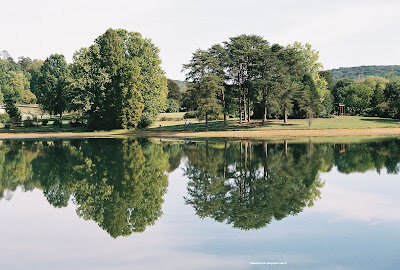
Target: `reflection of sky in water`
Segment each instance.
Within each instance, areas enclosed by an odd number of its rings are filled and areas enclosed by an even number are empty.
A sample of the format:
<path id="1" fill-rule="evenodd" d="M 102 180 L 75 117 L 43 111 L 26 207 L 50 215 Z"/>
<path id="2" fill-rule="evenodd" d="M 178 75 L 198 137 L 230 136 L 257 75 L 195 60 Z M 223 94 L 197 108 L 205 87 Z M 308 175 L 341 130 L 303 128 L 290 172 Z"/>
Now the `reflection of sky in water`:
<path id="1" fill-rule="evenodd" d="M 400 264 L 399 254 L 400 246 L 400 180 L 398 175 L 388 175 L 383 171 L 380 175 L 375 172 L 344 174 L 339 174 L 335 167 L 331 172 L 321 174 L 321 179 L 327 183 L 322 189 L 322 198 L 316 202 L 314 207 L 306 209 L 296 216 L 289 216 L 280 221 L 273 221 L 266 229 L 246 231 L 234 229 L 229 225 L 218 223 L 210 218 L 200 219 L 189 204 L 185 206 L 183 196 L 187 195 L 186 185 L 188 180 L 183 177 L 182 167 L 171 173 L 168 189 L 163 206 L 164 215 L 152 226 L 147 227 L 145 232 L 113 239 L 92 221 L 85 221 L 76 215 L 74 206 L 70 203 L 68 208 L 56 209 L 49 205 L 41 191 L 25 192 L 18 190 L 10 201 L 0 200 L 0 208 L 2 240 L 0 263 L 1 269 L 257 269 L 396 269 Z M 250 262 L 287 262 L 287 265 L 250 265 Z"/>

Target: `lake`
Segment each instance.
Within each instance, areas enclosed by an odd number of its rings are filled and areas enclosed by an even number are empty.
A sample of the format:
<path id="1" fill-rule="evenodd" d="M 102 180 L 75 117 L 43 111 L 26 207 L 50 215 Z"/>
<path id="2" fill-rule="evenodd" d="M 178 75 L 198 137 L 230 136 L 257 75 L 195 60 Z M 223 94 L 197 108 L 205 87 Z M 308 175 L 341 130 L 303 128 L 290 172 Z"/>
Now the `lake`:
<path id="1" fill-rule="evenodd" d="M 280 269 L 400 269 L 400 142 L 399 138 L 373 139 L 351 143 L 352 139 L 320 143 L 306 139 L 304 143 L 292 141 L 232 141 L 226 140 L 188 141 L 131 138 L 127 139 L 29 140 L 0 140 L 0 228 L 2 239 L 0 262 L 0 269 Z"/>

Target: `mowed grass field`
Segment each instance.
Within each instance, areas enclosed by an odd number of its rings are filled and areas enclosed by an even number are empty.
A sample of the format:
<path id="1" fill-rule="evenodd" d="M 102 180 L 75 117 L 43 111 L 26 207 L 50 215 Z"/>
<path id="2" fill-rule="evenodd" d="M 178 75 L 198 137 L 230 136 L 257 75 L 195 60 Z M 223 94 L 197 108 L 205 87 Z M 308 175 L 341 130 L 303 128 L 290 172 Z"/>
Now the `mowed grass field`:
<path id="1" fill-rule="evenodd" d="M 246 121 L 239 125 L 239 119 L 229 119 L 225 127 L 223 120 L 213 121 L 209 121 L 209 131 L 226 131 L 247 130 L 251 131 L 274 130 L 315 130 L 338 129 L 366 129 L 389 128 L 400 128 L 399 120 L 373 117 L 347 116 L 337 116 L 333 118 L 313 118 L 310 128 L 307 119 L 289 119 L 287 124 L 283 123 L 283 120 L 269 120 L 267 125 L 263 126 L 260 120 L 252 120 L 249 122 Z M 205 130 L 205 123 L 196 119 L 191 119 L 183 120 L 183 113 L 175 113 L 174 116 L 176 120 L 171 120 L 173 119 L 172 115 L 165 114 L 161 114 L 158 121 L 148 129 L 154 131 L 186 131 L 190 132 L 203 131 Z M 161 119 L 168 119 L 170 120 L 161 121 Z M 191 124 L 185 126 L 185 122 Z"/>
<path id="2" fill-rule="evenodd" d="M 122 134 L 138 136 L 167 135 L 174 132 L 178 136 L 212 136 L 241 137 L 245 138 L 265 136 L 294 136 L 294 132 L 300 136 L 337 136 L 334 134 L 351 135 L 352 129 L 357 137 L 361 130 L 367 131 L 373 135 L 382 135 L 399 134 L 400 127 L 399 120 L 370 117 L 348 116 L 338 116 L 331 118 L 318 118 L 312 119 L 311 127 L 309 127 L 307 119 L 289 119 L 287 124 L 283 123 L 283 120 L 277 119 L 269 120 L 267 125 L 262 126 L 261 120 L 252 120 L 249 122 L 245 121 L 240 125 L 238 119 L 234 118 L 229 119 L 225 127 L 223 120 L 209 121 L 209 132 L 205 134 L 205 122 L 194 119 L 184 119 L 185 112 L 177 113 L 163 113 L 159 115 L 158 119 L 153 125 L 146 129 L 142 130 L 125 130 L 103 131 L 102 135 L 107 136 L 122 135 Z M 37 116 L 39 120 L 37 125 L 28 128 L 20 127 L 13 128 L 9 130 L 4 127 L 4 123 L 0 128 L 0 133 L 54 133 L 59 132 L 64 133 L 71 132 L 76 134 L 88 132 L 87 127 L 73 127 L 68 124 L 72 116 L 67 114 L 63 115 L 63 127 L 52 126 L 53 121 L 59 117 L 42 114 L 38 105 L 18 105 L 23 115 L 23 120 L 29 117 Z M 47 126 L 41 126 L 41 119 L 45 119 L 49 121 Z M 264 131 L 270 131 L 267 135 Z M 331 134 L 329 130 L 333 130 Z"/>
<path id="3" fill-rule="evenodd" d="M 5 128 L 4 123 L 0 123 L 0 133 L 31 133 L 38 132 L 42 133 L 67 132 L 71 132 L 78 133 L 87 131 L 87 127 L 73 127 L 69 125 L 71 115 L 67 114 L 63 115 L 63 127 L 53 126 L 52 124 L 55 120 L 59 120 L 59 116 L 51 116 L 48 114 L 43 114 L 37 104 L 17 104 L 18 108 L 20 109 L 22 116 L 22 120 L 25 120 L 29 118 L 32 119 L 37 116 L 38 120 L 38 123 L 34 122 L 35 126 L 26 128 L 24 126 L 16 127 L 9 129 Z M 46 126 L 42 126 L 41 123 L 42 120 L 48 120 L 48 124 Z"/>

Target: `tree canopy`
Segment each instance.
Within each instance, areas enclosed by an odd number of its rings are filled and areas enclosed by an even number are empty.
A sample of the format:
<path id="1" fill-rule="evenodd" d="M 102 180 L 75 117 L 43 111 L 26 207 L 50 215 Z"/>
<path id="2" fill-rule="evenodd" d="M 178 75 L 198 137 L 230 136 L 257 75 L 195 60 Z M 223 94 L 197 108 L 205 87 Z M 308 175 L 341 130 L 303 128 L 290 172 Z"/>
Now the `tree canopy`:
<path id="1" fill-rule="evenodd" d="M 75 99 L 73 104 L 76 110 L 88 111 L 90 127 L 94 129 L 133 128 L 139 126 L 148 126 L 155 120 L 157 115 L 166 109 L 167 87 L 167 81 L 160 66 L 161 62 L 158 55 L 158 50 L 150 40 L 142 38 L 141 34 L 120 29 L 116 30 L 110 29 L 95 40 L 95 44 L 87 48 L 83 48 L 75 54 L 72 66 L 72 87 L 77 94 L 72 95 L 80 98 Z"/>
<path id="2" fill-rule="evenodd" d="M 267 123 L 267 117 L 282 117 L 286 123 L 289 114 L 304 117 L 312 111 L 312 115 L 321 116 L 329 114 L 333 111 L 331 94 L 325 79 L 318 74 L 322 67 L 318 60 L 318 52 L 312 49 L 310 44 L 303 44 L 296 42 L 292 45 L 284 47 L 278 44 L 271 44 L 262 37 L 254 35 L 242 35 L 231 38 L 222 44 L 216 44 L 205 50 L 200 49 L 193 53 L 191 61 L 183 66 L 186 73 L 187 86 L 188 90 L 185 94 L 185 104 L 191 109 L 198 110 L 200 118 L 212 113 L 217 117 L 222 113 L 226 124 L 227 114 L 239 117 L 240 124 L 244 121 L 249 122 L 252 116 L 263 118 L 263 124 Z M 307 81 L 309 77 L 312 82 Z"/>
<path id="3" fill-rule="evenodd" d="M 39 87 L 37 92 L 37 96 L 38 102 L 43 110 L 48 112 L 52 115 L 59 114 L 62 118 L 62 113 L 66 110 L 68 101 L 67 98 L 67 82 L 69 75 L 69 71 L 68 66 L 63 55 L 55 54 L 47 58 L 43 64 L 41 68 L 40 75 L 38 79 Z"/>

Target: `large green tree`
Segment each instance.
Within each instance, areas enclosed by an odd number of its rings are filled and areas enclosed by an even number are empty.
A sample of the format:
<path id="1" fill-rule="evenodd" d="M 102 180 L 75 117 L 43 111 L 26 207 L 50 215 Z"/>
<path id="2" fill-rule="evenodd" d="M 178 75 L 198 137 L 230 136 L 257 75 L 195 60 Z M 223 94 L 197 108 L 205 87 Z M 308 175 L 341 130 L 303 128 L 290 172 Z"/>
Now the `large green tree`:
<path id="1" fill-rule="evenodd" d="M 250 121 L 251 107 L 257 95 L 257 91 L 251 87 L 251 82 L 256 76 L 257 72 L 255 72 L 256 66 L 254 64 L 256 59 L 259 59 L 260 53 L 268 44 L 268 42 L 260 36 L 254 35 L 247 35 L 243 34 L 235 37 L 230 38 L 229 42 L 224 42 L 224 46 L 226 53 L 225 63 L 224 65 L 226 69 L 228 78 L 234 85 L 238 92 L 238 96 L 237 98 L 239 105 L 239 112 L 240 122 L 241 124 L 243 119 Z"/>
<path id="2" fill-rule="evenodd" d="M 303 87 L 297 92 L 296 96 L 299 107 L 301 111 L 309 121 L 309 127 L 311 124 L 312 118 L 319 115 L 319 113 L 321 110 L 320 95 L 318 92 L 317 87 L 314 80 L 310 74 L 306 74 L 303 78 L 302 83 Z"/>
<path id="3" fill-rule="evenodd" d="M 28 58 L 23 58 L 26 59 L 22 62 L 15 62 L 13 58 L 9 54 L 6 50 L 0 53 L 0 102 L 3 102 L 3 96 L 5 100 L 12 99 L 16 102 L 21 103 L 31 103 L 35 102 L 35 95 L 30 91 L 31 89 L 29 79 L 30 81 L 30 73 L 26 71 L 26 66 L 32 61 Z"/>
<path id="4" fill-rule="evenodd" d="M 184 65 L 184 68 L 187 72 L 186 78 L 189 82 L 187 91 L 191 100 L 195 102 L 198 113 L 200 119 L 205 119 L 205 129 L 208 130 L 208 121 L 210 116 L 216 116 L 222 112 L 222 107 L 217 97 L 220 92 L 223 91 L 223 79 L 219 76 L 218 71 L 220 67 L 220 62 L 211 55 L 210 51 L 198 50 L 194 54 L 189 64 Z"/>
<path id="5" fill-rule="evenodd" d="M 59 115 L 61 119 L 63 112 L 67 109 L 68 97 L 67 93 L 68 89 L 67 83 L 69 75 L 69 71 L 68 66 L 63 55 L 57 54 L 53 54 L 46 59 L 41 69 L 40 76 L 38 80 L 40 86 L 37 93 L 37 101 L 42 109 L 44 111 L 48 112 L 53 115 Z"/>
<path id="6" fill-rule="evenodd" d="M 348 111 L 354 114 L 360 114 L 366 110 L 369 106 L 371 101 L 371 99 L 374 93 L 374 90 L 369 87 L 368 85 L 361 83 L 355 83 L 345 88 L 345 98 L 344 102 L 346 106 Z"/>
<path id="7" fill-rule="evenodd" d="M 257 51 L 258 57 L 254 57 L 254 61 L 257 67 L 252 70 L 255 75 L 251 83 L 251 88 L 253 88 L 258 95 L 258 99 L 261 105 L 262 113 L 262 124 L 265 125 L 267 120 L 267 115 L 273 113 L 279 113 L 280 106 L 279 98 L 281 90 L 285 88 L 287 77 L 287 68 L 279 59 L 278 55 L 284 48 L 276 44 L 269 48 L 269 44 L 264 44 L 264 46 Z"/>
<path id="8" fill-rule="evenodd" d="M 150 40 L 142 38 L 139 33 L 131 32 L 121 29 L 116 30 L 110 29 L 95 40 L 95 44 L 86 49 L 83 48 L 75 54 L 74 61 L 71 69 L 73 78 L 72 85 L 74 96 L 79 97 L 72 102 L 76 110 L 87 111 L 89 116 L 89 125 L 93 129 L 134 128 L 139 125 L 145 127 L 151 124 L 160 112 L 165 110 L 167 94 L 167 81 L 160 66 L 161 62 L 158 55 L 158 49 Z"/>
<path id="9" fill-rule="evenodd" d="M 333 100 L 334 104 L 344 103 L 345 102 L 346 90 L 347 87 L 355 83 L 355 81 L 351 79 L 345 78 L 343 79 L 341 79 L 336 82 L 332 90 Z"/>
<path id="10" fill-rule="evenodd" d="M 180 101 L 182 97 L 182 92 L 181 94 L 180 88 L 177 83 L 174 80 L 168 79 L 167 80 L 168 95 L 167 98 L 169 99 L 173 99 L 178 101 L 178 102 Z"/>

